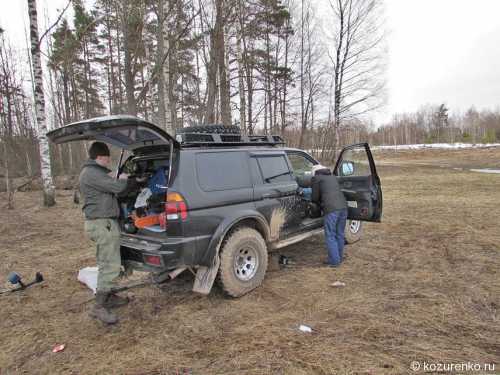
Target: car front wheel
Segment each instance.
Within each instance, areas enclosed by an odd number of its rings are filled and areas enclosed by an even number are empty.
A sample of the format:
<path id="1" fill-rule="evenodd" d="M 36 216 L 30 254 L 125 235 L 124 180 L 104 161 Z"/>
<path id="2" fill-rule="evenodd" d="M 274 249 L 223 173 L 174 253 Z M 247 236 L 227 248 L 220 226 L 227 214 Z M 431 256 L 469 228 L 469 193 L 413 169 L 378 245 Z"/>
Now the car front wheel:
<path id="1" fill-rule="evenodd" d="M 264 279 L 268 263 L 268 256 L 266 244 L 263 238 L 259 232 L 252 228 L 245 227 L 237 229 L 229 235 L 227 239 L 223 242 L 220 255 L 219 281 L 222 285 L 223 290 L 229 295 L 233 297 L 239 297 L 251 291 L 259 286 Z"/>
<path id="2" fill-rule="evenodd" d="M 363 228 L 362 222 L 358 220 L 347 220 L 345 230 L 345 240 L 347 244 L 351 244 L 356 242 L 360 240 L 362 236 Z"/>

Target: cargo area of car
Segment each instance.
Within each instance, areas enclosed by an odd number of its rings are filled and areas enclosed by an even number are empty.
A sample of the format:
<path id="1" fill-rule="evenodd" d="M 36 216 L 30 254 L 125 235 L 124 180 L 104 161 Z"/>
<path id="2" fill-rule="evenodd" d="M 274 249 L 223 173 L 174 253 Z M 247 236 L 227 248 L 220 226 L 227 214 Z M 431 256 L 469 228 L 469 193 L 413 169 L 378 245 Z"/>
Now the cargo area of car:
<path id="1" fill-rule="evenodd" d="M 171 170 L 170 165 L 170 154 L 166 151 L 165 153 L 146 155 L 132 155 L 124 162 L 120 169 L 121 173 L 127 173 L 129 177 L 139 180 L 138 185 L 135 189 L 119 197 L 120 213 L 120 219 L 122 231 L 128 234 L 138 234 L 156 237 L 165 235 L 166 231 L 166 210 L 169 176 Z"/>

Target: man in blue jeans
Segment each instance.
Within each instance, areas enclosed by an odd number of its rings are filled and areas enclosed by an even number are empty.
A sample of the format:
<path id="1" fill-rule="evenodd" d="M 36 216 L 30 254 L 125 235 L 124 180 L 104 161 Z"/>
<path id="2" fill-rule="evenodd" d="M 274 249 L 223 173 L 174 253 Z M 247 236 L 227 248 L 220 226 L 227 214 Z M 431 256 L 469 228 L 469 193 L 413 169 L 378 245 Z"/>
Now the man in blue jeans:
<path id="1" fill-rule="evenodd" d="M 344 233 L 347 217 L 347 203 L 338 183 L 336 176 L 332 175 L 330 169 L 320 165 L 315 165 L 312 169 L 313 174 L 312 183 L 312 195 L 311 200 L 320 205 L 324 215 L 324 227 L 326 243 L 328 251 L 328 259 L 324 263 L 335 268 L 343 261 L 343 251 L 345 238 Z"/>

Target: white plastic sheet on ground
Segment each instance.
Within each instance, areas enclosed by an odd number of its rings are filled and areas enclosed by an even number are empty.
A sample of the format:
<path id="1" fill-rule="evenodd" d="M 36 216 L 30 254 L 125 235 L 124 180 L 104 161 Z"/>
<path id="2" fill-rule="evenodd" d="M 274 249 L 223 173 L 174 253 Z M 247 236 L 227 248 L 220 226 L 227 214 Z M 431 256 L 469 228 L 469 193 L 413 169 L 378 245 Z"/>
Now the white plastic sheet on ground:
<path id="1" fill-rule="evenodd" d="M 97 281 L 98 267 L 86 267 L 84 268 L 79 270 L 77 278 L 80 282 L 86 285 L 95 293 L 96 293 Z"/>
<path id="2" fill-rule="evenodd" d="M 299 327 L 299 330 L 305 333 L 312 333 L 313 331 L 314 330 L 310 327 L 306 325 L 301 324 Z"/>

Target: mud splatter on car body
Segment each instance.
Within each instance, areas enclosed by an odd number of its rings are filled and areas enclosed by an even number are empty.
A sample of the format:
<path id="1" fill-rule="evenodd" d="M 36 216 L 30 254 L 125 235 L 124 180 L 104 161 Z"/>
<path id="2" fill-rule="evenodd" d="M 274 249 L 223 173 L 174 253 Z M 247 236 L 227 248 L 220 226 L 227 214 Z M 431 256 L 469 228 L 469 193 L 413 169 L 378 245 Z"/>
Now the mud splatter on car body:
<path id="1" fill-rule="evenodd" d="M 270 224 L 270 239 L 272 240 L 276 240 L 279 238 L 280 232 L 284 223 L 285 223 L 286 213 L 285 209 L 283 207 L 279 207 L 275 209 L 274 209 L 271 215 Z"/>

